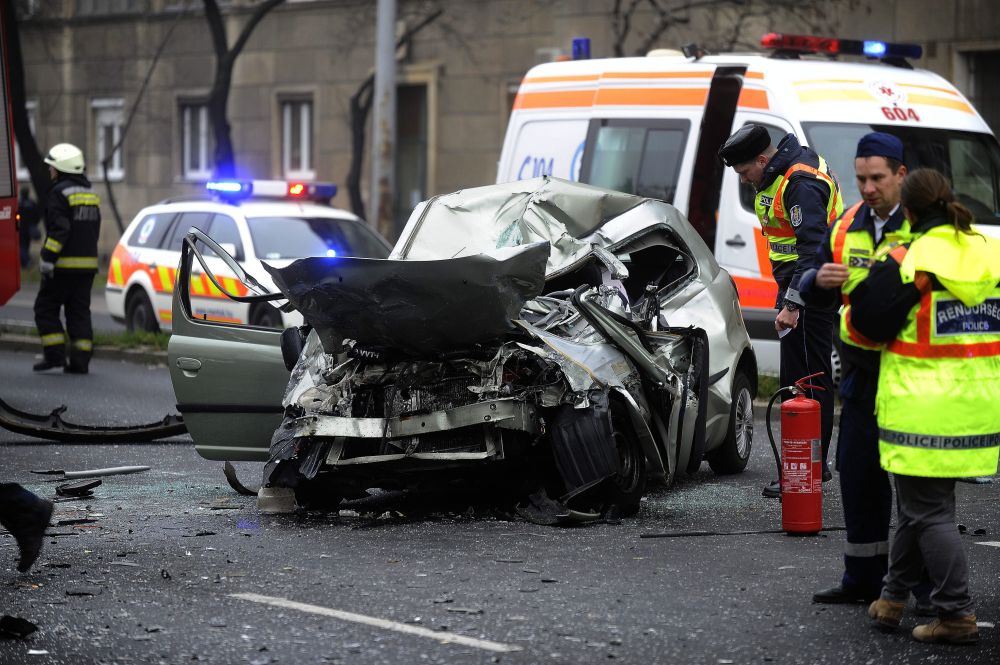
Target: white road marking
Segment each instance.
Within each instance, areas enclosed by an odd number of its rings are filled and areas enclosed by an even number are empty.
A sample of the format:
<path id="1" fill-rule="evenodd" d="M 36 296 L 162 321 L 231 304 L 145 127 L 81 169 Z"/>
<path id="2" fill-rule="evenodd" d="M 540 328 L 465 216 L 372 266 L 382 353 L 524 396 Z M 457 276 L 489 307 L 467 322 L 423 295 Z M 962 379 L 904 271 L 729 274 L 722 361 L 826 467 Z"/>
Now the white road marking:
<path id="1" fill-rule="evenodd" d="M 365 615 L 274 597 L 251 593 L 236 593 L 229 596 L 258 603 L 311 613 L 407 634 L 430 638 L 445 644 L 459 644 L 489 651 L 505 653 L 521 651 L 521 647 L 440 631 L 436 631 L 412 625 Z"/>
<path id="2" fill-rule="evenodd" d="M 1000 548 L 1000 541 L 984 541 L 982 542 L 978 542 L 974 544 Z"/>

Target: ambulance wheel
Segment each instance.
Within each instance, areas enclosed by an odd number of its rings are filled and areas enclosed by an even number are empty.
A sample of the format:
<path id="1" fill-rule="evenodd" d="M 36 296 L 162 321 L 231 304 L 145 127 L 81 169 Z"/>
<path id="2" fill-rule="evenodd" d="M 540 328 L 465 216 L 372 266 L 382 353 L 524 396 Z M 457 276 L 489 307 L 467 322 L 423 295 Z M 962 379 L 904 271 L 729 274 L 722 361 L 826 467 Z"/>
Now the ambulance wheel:
<path id="1" fill-rule="evenodd" d="M 250 320 L 250 325 L 261 327 L 280 329 L 283 328 L 281 313 L 275 308 L 266 303 L 259 303 L 251 310 L 249 318 Z"/>
<path id="2" fill-rule="evenodd" d="M 708 463 L 715 474 L 724 475 L 742 472 L 747 465 L 751 453 L 754 423 L 753 406 L 753 394 L 749 377 L 740 370 L 734 377 L 732 393 L 732 402 L 726 437 L 722 445 L 708 455 Z"/>
<path id="3" fill-rule="evenodd" d="M 142 290 L 135 290 L 128 296 L 126 307 L 126 328 L 130 331 L 158 332 L 160 328 L 150 300 Z"/>

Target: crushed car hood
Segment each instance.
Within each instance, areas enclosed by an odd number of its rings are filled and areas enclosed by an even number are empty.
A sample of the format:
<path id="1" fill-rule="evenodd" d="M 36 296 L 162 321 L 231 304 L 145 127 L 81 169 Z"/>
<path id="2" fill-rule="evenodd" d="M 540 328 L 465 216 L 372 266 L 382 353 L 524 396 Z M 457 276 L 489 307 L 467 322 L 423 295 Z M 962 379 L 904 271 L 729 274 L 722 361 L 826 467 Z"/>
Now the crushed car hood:
<path id="1" fill-rule="evenodd" d="M 387 349 L 406 355 L 452 353 L 495 341 L 514 329 L 513 324 L 525 302 L 539 295 L 544 287 L 545 267 L 550 251 L 549 242 L 536 243 L 444 260 L 406 260 L 320 257 L 300 259 L 281 269 L 262 263 L 281 292 L 317 331 L 326 346 L 328 340 L 335 344 L 341 339 L 353 339 L 363 346 Z"/>

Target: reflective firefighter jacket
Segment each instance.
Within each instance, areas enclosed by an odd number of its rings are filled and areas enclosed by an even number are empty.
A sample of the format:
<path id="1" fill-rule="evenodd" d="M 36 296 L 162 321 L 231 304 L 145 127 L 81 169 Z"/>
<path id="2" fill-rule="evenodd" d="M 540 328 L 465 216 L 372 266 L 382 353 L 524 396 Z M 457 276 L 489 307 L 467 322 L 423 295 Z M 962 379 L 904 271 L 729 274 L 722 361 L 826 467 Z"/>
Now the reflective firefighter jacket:
<path id="1" fill-rule="evenodd" d="M 100 199 L 94 192 L 88 179 L 84 175 L 60 174 L 59 178 L 53 185 L 46 200 L 45 223 L 47 235 L 41 251 L 41 261 L 54 263 L 57 270 L 75 270 L 96 271 L 98 267 L 98 245 L 101 218 L 99 209 Z"/>
<path id="2" fill-rule="evenodd" d="M 871 340 L 883 337 L 887 325 L 899 328 L 882 352 L 876 402 L 881 466 L 889 472 L 905 475 L 948 478 L 995 474 L 1000 450 L 1000 311 L 1000 241 L 980 235 L 958 234 L 950 224 L 939 224 L 929 229 L 915 228 L 916 239 L 908 246 L 894 247 L 872 270 L 869 279 L 856 289 L 852 304 L 854 325 Z M 912 302 L 899 325 L 877 321 L 879 316 L 891 322 L 897 318 L 906 299 Z M 883 293 L 892 289 L 895 280 L 895 295 Z M 870 307 L 881 300 L 883 306 Z"/>
<path id="3" fill-rule="evenodd" d="M 871 208 L 860 202 L 846 211 L 831 229 L 829 240 L 829 250 L 832 262 L 845 265 L 848 269 L 848 277 L 840 289 L 842 301 L 839 330 L 841 342 L 865 350 L 879 350 L 884 345 L 866 338 L 851 324 L 851 313 L 850 294 L 867 276 L 876 253 L 883 254 L 910 239 L 910 223 L 904 218 L 898 228 L 891 230 L 893 219 L 888 221 L 882 238 L 876 247 L 872 233 L 865 223 L 872 214 Z M 896 214 L 903 217 L 899 209 Z"/>
<path id="4" fill-rule="evenodd" d="M 774 275 L 779 287 L 779 307 L 781 299 L 787 299 L 800 305 L 805 305 L 798 291 L 798 280 L 805 271 L 812 267 L 814 255 L 827 229 L 843 213 L 843 204 L 838 185 L 824 159 L 811 150 L 800 145 L 794 135 L 788 134 L 777 146 L 778 151 L 768 163 L 760 189 L 755 196 L 755 211 L 769 245 L 769 255 Z"/>

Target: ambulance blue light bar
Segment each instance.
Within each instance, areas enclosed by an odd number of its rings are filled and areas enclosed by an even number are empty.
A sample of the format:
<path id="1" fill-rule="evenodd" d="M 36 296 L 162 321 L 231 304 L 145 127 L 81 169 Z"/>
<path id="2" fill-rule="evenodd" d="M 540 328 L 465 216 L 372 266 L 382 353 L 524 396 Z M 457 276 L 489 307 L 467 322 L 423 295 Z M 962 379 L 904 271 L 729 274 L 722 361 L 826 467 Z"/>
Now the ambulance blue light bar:
<path id="1" fill-rule="evenodd" d="M 227 200 L 243 200 L 252 197 L 256 199 L 305 200 L 320 202 L 327 202 L 337 194 L 337 186 L 332 183 L 322 183 L 270 180 L 214 180 L 206 182 L 206 189 L 214 195 Z"/>
<path id="2" fill-rule="evenodd" d="M 768 33 L 761 38 L 761 45 L 765 48 L 786 52 L 803 53 L 816 53 L 828 55 L 861 55 L 877 59 L 919 59 L 922 55 L 922 46 L 915 44 L 893 43 L 876 40 L 851 40 L 820 36 L 791 35 L 780 33 Z"/>

